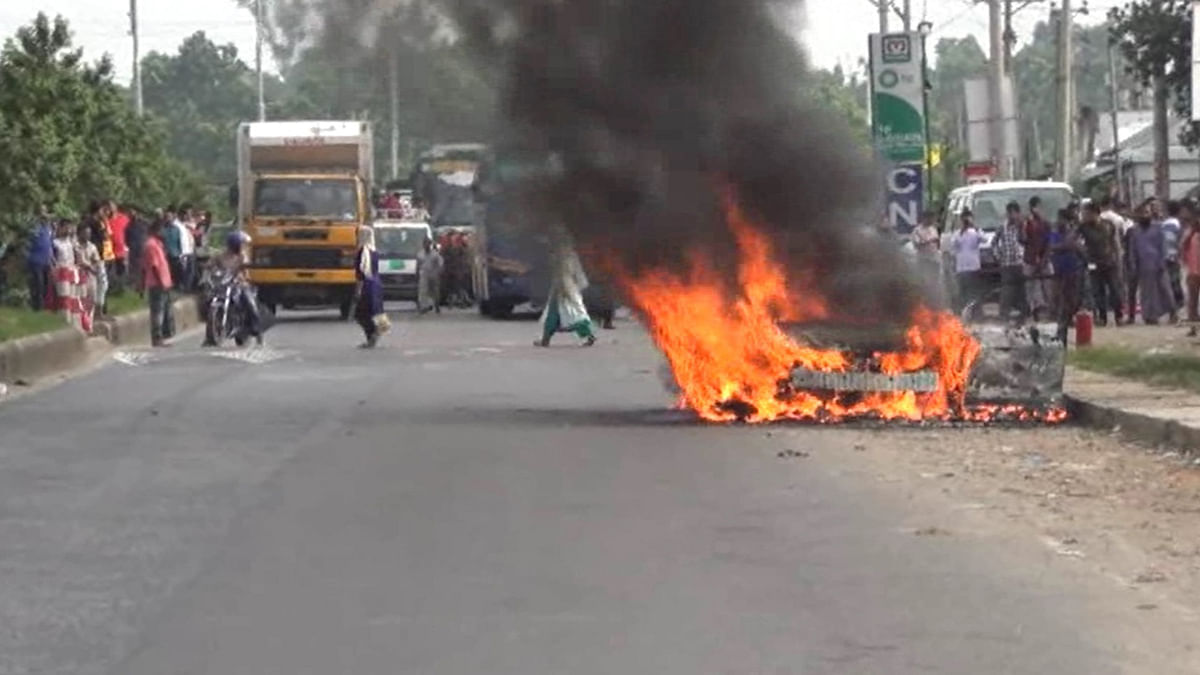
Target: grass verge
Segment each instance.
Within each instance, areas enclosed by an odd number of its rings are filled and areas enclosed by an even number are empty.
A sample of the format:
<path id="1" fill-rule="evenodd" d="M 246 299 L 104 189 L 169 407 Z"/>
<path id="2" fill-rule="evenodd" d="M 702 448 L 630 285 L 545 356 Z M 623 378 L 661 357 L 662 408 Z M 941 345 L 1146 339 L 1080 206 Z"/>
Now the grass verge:
<path id="1" fill-rule="evenodd" d="M 1072 350 L 1067 358 L 1070 365 L 1083 369 L 1138 381 L 1155 386 L 1176 388 L 1200 393 L 1200 356 L 1175 353 L 1147 354 L 1132 349 L 1119 347 L 1091 347 L 1091 348 Z"/>
<path id="2" fill-rule="evenodd" d="M 111 316 L 117 316 L 141 310 L 147 308 L 146 300 L 133 291 L 123 291 L 125 292 L 114 294 L 110 294 L 107 300 L 108 307 L 108 311 Z"/>
<path id="3" fill-rule="evenodd" d="M 26 308 L 0 306 L 0 342 L 8 341 L 41 333 L 50 332 L 64 328 L 66 323 L 58 314 L 50 312 L 34 312 Z M 146 309 L 146 301 L 135 292 L 126 291 L 121 293 L 111 294 L 108 299 L 109 315 L 117 316 Z"/>
<path id="4" fill-rule="evenodd" d="M 36 334 L 58 330 L 65 327 L 66 323 L 59 315 L 49 312 L 34 312 L 26 308 L 0 307 L 0 342 L 16 339 Z"/>

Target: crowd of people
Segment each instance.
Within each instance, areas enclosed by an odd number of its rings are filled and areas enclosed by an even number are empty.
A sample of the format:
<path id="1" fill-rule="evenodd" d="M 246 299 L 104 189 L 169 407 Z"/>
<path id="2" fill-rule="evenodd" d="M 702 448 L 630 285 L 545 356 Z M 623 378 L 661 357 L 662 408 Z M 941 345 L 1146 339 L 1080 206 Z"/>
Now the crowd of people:
<path id="1" fill-rule="evenodd" d="M 31 310 L 57 312 L 70 324 L 88 333 L 94 332 L 97 320 L 107 316 L 110 292 L 133 289 L 148 296 L 151 307 L 166 304 L 160 326 L 166 333 L 173 333 L 169 320 L 169 292 L 172 288 L 192 290 L 196 283 L 196 252 L 202 246 L 212 222 L 211 213 L 197 211 L 189 205 L 167 207 L 148 215 L 132 205 L 119 205 L 111 200 L 97 200 L 77 219 L 52 216 L 48 208 L 42 207 L 32 227 L 26 255 L 29 302 Z M 156 266 L 161 248 L 162 270 Z"/>
<path id="2" fill-rule="evenodd" d="M 1148 198 L 1133 208 L 1110 198 L 1071 204 L 1050 218 L 1043 214 L 1041 200 L 1035 196 L 1025 205 L 1013 201 L 1006 207 L 1006 220 L 994 236 L 992 249 L 999 275 L 998 297 L 1001 316 L 1058 321 L 1062 335 L 1080 310 L 1091 310 L 1098 325 L 1108 325 L 1110 314 L 1116 326 L 1134 323 L 1139 317 L 1144 324 L 1178 323 L 1185 308 L 1188 322 L 1200 322 L 1200 205 L 1190 200 L 1164 202 L 1156 198 Z M 958 311 L 977 310 L 992 289 L 981 261 L 985 238 L 976 226 L 970 210 L 959 213 L 959 229 L 950 240 L 955 264 Z M 923 225 L 913 237 L 927 248 L 937 248 L 936 240 L 920 236 Z"/>

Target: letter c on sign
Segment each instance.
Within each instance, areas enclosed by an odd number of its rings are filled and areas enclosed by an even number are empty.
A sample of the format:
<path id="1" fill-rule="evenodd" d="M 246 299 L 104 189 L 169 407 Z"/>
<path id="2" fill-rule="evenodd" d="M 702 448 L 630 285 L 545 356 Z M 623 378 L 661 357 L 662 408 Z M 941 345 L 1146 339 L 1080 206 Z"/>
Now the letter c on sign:
<path id="1" fill-rule="evenodd" d="M 916 169 L 904 167 L 893 170 L 889 173 L 888 180 L 888 189 L 891 194 L 910 194 L 916 190 L 919 181 Z"/>

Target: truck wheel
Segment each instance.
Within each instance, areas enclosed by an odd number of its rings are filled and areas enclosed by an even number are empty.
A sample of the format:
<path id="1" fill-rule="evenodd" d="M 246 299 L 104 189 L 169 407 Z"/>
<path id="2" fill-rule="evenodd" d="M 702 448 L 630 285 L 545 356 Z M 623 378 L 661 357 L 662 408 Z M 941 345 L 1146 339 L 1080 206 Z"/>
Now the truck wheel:
<path id="1" fill-rule="evenodd" d="M 479 303 L 479 312 L 481 316 L 490 317 L 492 316 L 493 312 L 490 301 L 488 300 L 481 300 Z"/>
<path id="2" fill-rule="evenodd" d="M 350 319 L 353 307 L 353 299 L 344 299 L 339 307 L 339 316 L 342 321 L 347 321 Z"/>
<path id="3" fill-rule="evenodd" d="M 264 308 L 273 315 L 277 315 L 278 306 L 276 302 L 270 301 L 260 303 Z"/>
<path id="4" fill-rule="evenodd" d="M 511 317 L 514 309 L 514 305 L 510 303 L 500 303 L 492 306 L 490 316 L 499 319 L 507 319 Z"/>

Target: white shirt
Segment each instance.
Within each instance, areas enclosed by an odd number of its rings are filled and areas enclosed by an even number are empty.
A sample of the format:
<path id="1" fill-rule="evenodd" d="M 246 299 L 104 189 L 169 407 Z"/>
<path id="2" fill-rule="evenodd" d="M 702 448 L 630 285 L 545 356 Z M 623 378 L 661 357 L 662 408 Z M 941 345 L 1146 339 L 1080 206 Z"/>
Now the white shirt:
<path id="1" fill-rule="evenodd" d="M 972 227 L 955 235 L 952 243 L 955 255 L 956 272 L 975 272 L 981 269 L 980 249 L 982 242 L 982 235 L 978 229 Z"/>
<path id="2" fill-rule="evenodd" d="M 186 224 L 179 220 L 175 220 L 173 224 L 179 231 L 181 242 L 181 256 L 189 256 L 195 254 L 195 240 L 193 232 Z"/>
<path id="3" fill-rule="evenodd" d="M 913 243 L 917 252 L 926 258 L 933 259 L 938 259 L 939 255 L 938 247 L 939 239 L 939 234 L 936 228 L 930 225 L 921 225 L 916 228 L 913 237 Z"/>

